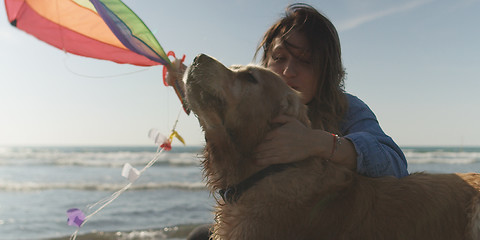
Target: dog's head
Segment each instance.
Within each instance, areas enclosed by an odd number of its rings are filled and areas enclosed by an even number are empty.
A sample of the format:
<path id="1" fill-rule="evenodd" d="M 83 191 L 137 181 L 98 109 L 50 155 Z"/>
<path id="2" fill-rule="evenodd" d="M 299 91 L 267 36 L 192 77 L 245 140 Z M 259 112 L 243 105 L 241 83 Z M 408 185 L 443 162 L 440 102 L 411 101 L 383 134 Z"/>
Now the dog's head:
<path id="1" fill-rule="evenodd" d="M 208 171 L 220 172 L 220 169 L 228 172 L 221 175 L 241 175 L 249 164 L 245 161 L 253 160 L 255 148 L 273 127 L 269 120 L 279 115 L 283 114 L 295 117 L 306 125 L 310 124 L 307 115 L 306 106 L 301 103 L 299 93 L 289 87 L 279 75 L 263 67 L 252 65 L 226 67 L 216 60 L 206 55 L 197 56 L 185 75 L 187 100 L 190 108 L 197 116 L 204 131 L 207 143 L 206 150 L 206 161 L 215 161 L 206 164 L 211 165 L 206 167 L 207 177 L 210 175 Z"/>

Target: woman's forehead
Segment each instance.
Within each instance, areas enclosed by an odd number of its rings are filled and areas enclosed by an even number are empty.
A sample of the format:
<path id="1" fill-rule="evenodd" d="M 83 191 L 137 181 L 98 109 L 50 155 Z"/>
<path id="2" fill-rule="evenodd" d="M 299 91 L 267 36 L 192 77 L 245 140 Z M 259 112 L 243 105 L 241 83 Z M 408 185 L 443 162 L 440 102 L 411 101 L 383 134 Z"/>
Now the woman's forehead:
<path id="1" fill-rule="evenodd" d="M 286 50 L 297 56 L 308 57 L 311 53 L 309 44 L 307 40 L 303 35 L 304 34 L 292 34 L 284 38 L 282 38 L 278 37 L 273 40 L 272 45 L 272 49 L 273 51 L 278 50 Z"/>

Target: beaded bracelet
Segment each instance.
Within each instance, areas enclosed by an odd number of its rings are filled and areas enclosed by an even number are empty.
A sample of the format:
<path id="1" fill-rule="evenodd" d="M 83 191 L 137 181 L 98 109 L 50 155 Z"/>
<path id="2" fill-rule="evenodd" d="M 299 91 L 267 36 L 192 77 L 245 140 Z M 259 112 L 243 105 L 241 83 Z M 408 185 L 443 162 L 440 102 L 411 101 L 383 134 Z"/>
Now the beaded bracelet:
<path id="1" fill-rule="evenodd" d="M 330 156 L 327 160 L 330 161 L 334 156 L 338 148 L 341 144 L 341 138 L 336 134 L 331 134 L 333 137 L 333 145 L 332 150 Z"/>

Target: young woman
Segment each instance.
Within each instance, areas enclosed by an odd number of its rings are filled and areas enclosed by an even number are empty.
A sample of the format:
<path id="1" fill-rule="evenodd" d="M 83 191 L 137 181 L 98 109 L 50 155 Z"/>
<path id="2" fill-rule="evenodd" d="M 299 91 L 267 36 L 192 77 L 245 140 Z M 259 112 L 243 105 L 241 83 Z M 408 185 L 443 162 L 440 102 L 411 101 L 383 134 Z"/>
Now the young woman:
<path id="1" fill-rule="evenodd" d="M 296 120 L 286 116 L 279 116 L 274 120 L 282 126 L 270 132 L 263 143 L 257 149 L 257 164 L 262 165 L 267 165 L 297 161 L 313 155 L 328 159 L 370 177 L 391 176 L 402 177 L 408 175 L 406 160 L 401 150 L 393 140 L 383 132 L 374 114 L 365 103 L 356 97 L 345 92 L 343 87 L 345 72 L 342 64 L 340 42 L 336 29 L 330 21 L 311 6 L 304 4 L 293 4 L 288 7 L 285 15 L 267 31 L 257 51 L 263 50 L 261 64 L 282 76 L 288 85 L 301 93 L 303 102 L 308 106 L 309 114 L 313 129 L 306 128 Z M 173 83 L 178 77 L 179 73 L 173 72 L 167 75 L 167 81 Z"/>
<path id="2" fill-rule="evenodd" d="M 257 54 L 263 49 L 261 64 L 280 75 L 290 87 L 300 92 L 303 103 L 308 106 L 309 114 L 313 129 L 307 128 L 295 119 L 288 116 L 279 116 L 273 120 L 282 126 L 271 131 L 257 150 L 257 164 L 266 166 L 273 164 L 298 161 L 310 156 L 317 156 L 342 165 L 363 175 L 371 177 L 391 176 L 402 177 L 408 175 L 406 160 L 401 150 L 393 140 L 383 132 L 374 114 L 365 103 L 356 97 L 345 92 L 343 84 L 345 73 L 341 58 L 341 48 L 337 31 L 330 21 L 311 6 L 304 4 L 293 4 L 287 8 L 285 16 L 275 23 L 266 33 L 258 49 Z M 203 226 L 196 229 L 187 239 L 208 239 L 208 226 Z M 171 82 L 175 80 L 178 73 L 172 73 L 167 76 L 167 81 Z"/>
<path id="3" fill-rule="evenodd" d="M 389 175 L 400 177 L 408 175 L 406 160 L 401 150 L 390 137 L 383 132 L 374 114 L 365 103 L 356 97 L 344 92 L 343 84 L 345 72 L 342 64 L 340 42 L 336 29 L 330 21 L 311 6 L 303 4 L 295 4 L 288 7 L 285 16 L 276 23 L 267 31 L 257 52 L 263 49 L 262 64 L 280 75 L 288 85 L 300 92 L 304 103 L 308 106 L 309 114 L 313 129 L 307 129 L 296 120 L 286 116 L 278 116 L 275 121 L 284 125 L 269 133 L 264 142 L 259 147 L 257 153 L 258 164 L 265 165 L 297 161 L 313 155 L 319 156 L 345 166 L 365 176 L 376 177 Z"/>

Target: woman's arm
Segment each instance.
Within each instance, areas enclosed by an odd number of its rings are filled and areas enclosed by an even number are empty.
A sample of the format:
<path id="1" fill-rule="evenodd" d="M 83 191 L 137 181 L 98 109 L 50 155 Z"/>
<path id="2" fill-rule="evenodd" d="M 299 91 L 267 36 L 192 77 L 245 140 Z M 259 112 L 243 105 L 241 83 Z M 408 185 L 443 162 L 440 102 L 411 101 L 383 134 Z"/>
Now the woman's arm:
<path id="1" fill-rule="evenodd" d="M 282 115 L 272 120 L 272 122 L 281 125 L 268 133 L 264 141 L 257 147 L 256 158 L 257 164 L 266 166 L 273 164 L 293 162 L 302 160 L 312 156 L 317 156 L 342 165 L 352 170 L 356 170 L 357 166 L 357 153 L 352 143 L 347 139 L 336 136 L 328 132 L 321 130 L 308 128 L 296 119 L 290 116 Z"/>
<path id="2" fill-rule="evenodd" d="M 257 147 L 256 157 L 257 164 L 266 166 L 267 165 L 299 161 L 311 156 L 317 156 L 342 165 L 363 175 L 371 177 L 390 176 L 402 177 L 408 175 L 406 160 L 401 150 L 390 137 L 385 134 L 380 127 L 373 112 L 369 109 L 367 105 L 355 97 L 348 95 L 350 106 L 345 119 L 342 129 L 343 137 L 336 137 L 330 133 L 322 130 L 308 128 L 294 118 L 289 116 L 280 116 L 272 121 L 281 125 L 281 126 L 269 132 L 264 141 Z"/>
<path id="3" fill-rule="evenodd" d="M 407 164 L 404 154 L 395 142 L 383 132 L 374 114 L 366 104 L 356 97 L 348 94 L 347 95 L 349 102 L 349 109 L 344 119 L 341 129 L 344 138 L 349 140 L 354 146 L 356 152 L 357 172 L 365 176 L 376 177 L 390 175 L 398 177 L 403 177 L 408 175 Z"/>

